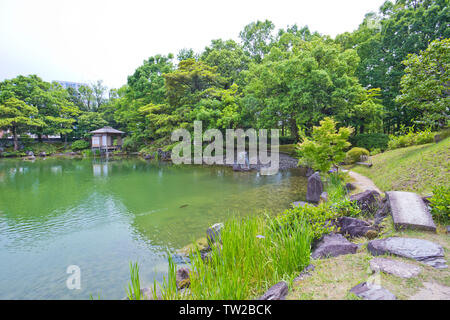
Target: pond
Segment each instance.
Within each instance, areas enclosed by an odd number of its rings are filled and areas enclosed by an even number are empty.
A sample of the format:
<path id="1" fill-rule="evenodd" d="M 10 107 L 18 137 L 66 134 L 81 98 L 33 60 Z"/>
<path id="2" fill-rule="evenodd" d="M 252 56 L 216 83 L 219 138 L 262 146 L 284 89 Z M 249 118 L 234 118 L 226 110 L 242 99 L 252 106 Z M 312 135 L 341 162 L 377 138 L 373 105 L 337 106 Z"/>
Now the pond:
<path id="1" fill-rule="evenodd" d="M 122 299 L 126 294 L 125 288 L 129 280 L 129 261 L 139 262 L 142 286 L 150 286 L 154 280 L 161 281 L 163 276 L 167 274 L 167 255 L 203 236 L 208 226 L 236 214 L 243 215 L 279 212 L 289 207 L 291 202 L 305 198 L 306 180 L 296 168 L 270 176 L 262 176 L 255 172 L 234 172 L 230 167 L 210 166 L 178 166 L 162 163 L 153 163 L 135 158 L 107 161 L 87 159 L 49 159 L 31 162 L 20 160 L 0 160 L 0 299 L 89 299 L 90 295 L 104 299 Z M 79 266 L 81 273 L 81 289 L 69 290 L 66 285 L 67 269 L 71 265 Z"/>

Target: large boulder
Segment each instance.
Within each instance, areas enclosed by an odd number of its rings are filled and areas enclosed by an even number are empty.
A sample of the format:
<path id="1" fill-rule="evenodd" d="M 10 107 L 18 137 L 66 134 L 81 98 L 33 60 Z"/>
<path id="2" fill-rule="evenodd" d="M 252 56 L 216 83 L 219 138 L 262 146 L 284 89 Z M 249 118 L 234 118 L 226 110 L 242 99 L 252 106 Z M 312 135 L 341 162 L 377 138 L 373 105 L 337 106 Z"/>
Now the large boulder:
<path id="1" fill-rule="evenodd" d="M 379 209 L 380 205 L 380 194 L 375 190 L 367 190 L 363 192 L 355 194 L 350 196 L 350 200 L 352 201 L 356 201 L 357 204 L 360 209 L 366 214 L 373 214 Z"/>
<path id="2" fill-rule="evenodd" d="M 323 236 L 321 240 L 317 244 L 311 256 L 314 259 L 329 257 L 335 257 L 340 255 L 351 254 L 355 254 L 358 248 L 356 244 L 350 242 L 344 237 L 340 234 L 335 234 L 333 233 L 328 235 Z"/>
<path id="3" fill-rule="evenodd" d="M 370 261 L 370 267 L 373 272 L 382 272 L 394 275 L 398 277 L 405 278 L 410 278 L 415 277 L 419 275 L 422 269 L 418 266 L 403 262 L 385 258 L 375 258 Z"/>
<path id="4" fill-rule="evenodd" d="M 391 238 L 380 239 L 369 241 L 367 249 L 375 256 L 387 254 L 391 254 L 407 258 L 413 259 L 439 269 L 443 269 L 448 267 L 444 258 L 444 251 L 442 246 L 426 240 L 410 238 L 390 237 Z"/>
<path id="5" fill-rule="evenodd" d="M 365 282 L 363 282 L 352 288 L 350 292 L 365 300 L 396 300 L 396 296 L 386 289 L 385 289 L 378 285 Z"/>
<path id="6" fill-rule="evenodd" d="M 286 296 L 288 293 L 288 286 L 286 282 L 282 281 L 281 281 L 270 288 L 264 295 L 259 298 L 259 300 L 284 300 Z"/>
<path id="7" fill-rule="evenodd" d="M 322 193 L 324 188 L 321 180 L 320 173 L 316 172 L 308 178 L 307 189 L 306 200 L 309 202 L 317 203 L 320 201 L 320 197 Z"/>
<path id="8" fill-rule="evenodd" d="M 428 207 L 420 196 L 415 193 L 399 191 L 390 191 L 386 193 L 391 211 L 395 228 L 398 229 L 404 228 L 424 230 L 436 232 L 436 228 Z"/>
<path id="9" fill-rule="evenodd" d="M 339 232 L 344 235 L 347 235 L 352 238 L 355 237 L 362 237 L 367 235 L 368 231 L 375 231 L 371 224 L 365 221 L 354 218 L 348 217 L 341 217 L 337 219 L 337 224 L 339 228 Z"/>

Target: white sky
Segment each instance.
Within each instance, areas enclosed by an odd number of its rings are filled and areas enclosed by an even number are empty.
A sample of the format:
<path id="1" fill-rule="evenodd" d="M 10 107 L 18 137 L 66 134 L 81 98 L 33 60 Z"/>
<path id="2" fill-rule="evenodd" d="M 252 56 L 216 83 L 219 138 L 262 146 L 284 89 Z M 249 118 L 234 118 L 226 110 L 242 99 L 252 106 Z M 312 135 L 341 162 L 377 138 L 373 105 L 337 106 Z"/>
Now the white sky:
<path id="1" fill-rule="evenodd" d="M 127 77 L 148 57 L 159 53 L 166 54 L 170 52 L 176 55 L 181 48 L 192 48 L 198 53 L 213 40 L 218 38 L 238 40 L 239 33 L 245 25 L 253 21 L 269 19 L 274 23 L 277 29 L 296 24 L 300 27 L 307 25 L 314 31 L 333 36 L 357 28 L 366 13 L 377 10 L 385 0 L 299 0 L 295 1 L 281 0 L 237 0 L 171 0 L 154 1 L 124 0 L 119 1 L 109 0 L 0 0 L 0 81 L 21 75 L 36 74 L 46 81 L 61 80 L 90 83 L 101 78 L 108 87 L 119 87 L 126 83 Z"/>

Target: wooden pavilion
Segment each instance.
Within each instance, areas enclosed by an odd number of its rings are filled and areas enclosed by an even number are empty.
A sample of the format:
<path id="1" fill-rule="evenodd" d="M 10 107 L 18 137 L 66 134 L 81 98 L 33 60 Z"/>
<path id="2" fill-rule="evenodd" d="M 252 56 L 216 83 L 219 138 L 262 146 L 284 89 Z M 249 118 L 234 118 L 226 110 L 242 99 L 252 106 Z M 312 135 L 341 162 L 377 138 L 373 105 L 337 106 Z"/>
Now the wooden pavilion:
<path id="1" fill-rule="evenodd" d="M 100 129 L 89 132 L 93 134 L 91 142 L 91 146 L 92 150 L 100 150 L 100 152 L 108 152 L 122 149 L 122 136 L 124 132 L 115 129 L 107 126 Z"/>

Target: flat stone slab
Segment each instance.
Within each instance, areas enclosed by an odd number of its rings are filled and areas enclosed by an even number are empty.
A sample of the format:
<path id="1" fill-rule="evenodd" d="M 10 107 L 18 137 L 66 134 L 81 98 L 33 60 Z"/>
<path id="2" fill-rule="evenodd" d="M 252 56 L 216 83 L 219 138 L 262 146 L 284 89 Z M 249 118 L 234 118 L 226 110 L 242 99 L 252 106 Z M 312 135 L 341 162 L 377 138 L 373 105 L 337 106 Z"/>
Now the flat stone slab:
<path id="1" fill-rule="evenodd" d="M 425 282 L 423 283 L 424 287 L 425 288 L 422 288 L 415 294 L 408 299 L 412 300 L 450 300 L 450 287 L 449 287 L 435 283 Z"/>
<path id="2" fill-rule="evenodd" d="M 448 268 L 444 255 L 444 251 L 442 246 L 426 240 L 410 238 L 392 237 L 390 238 L 380 239 L 369 241 L 367 248 L 372 255 L 376 256 L 378 255 L 391 254 L 415 260 L 426 264 L 438 269 Z"/>
<path id="3" fill-rule="evenodd" d="M 396 229 L 403 228 L 426 230 L 436 232 L 436 226 L 432 218 L 427 205 L 426 205 L 421 197 L 415 193 L 410 192 L 392 191 L 386 192 L 386 194 L 390 206 L 393 219 Z"/>
<path id="4" fill-rule="evenodd" d="M 397 300 L 396 296 L 386 289 L 382 288 L 381 286 L 365 282 L 359 284 L 351 289 L 350 292 L 366 300 Z"/>
<path id="5" fill-rule="evenodd" d="M 316 247 L 311 256 L 314 260 L 315 259 L 330 257 L 335 257 L 340 255 L 351 254 L 355 254 L 358 249 L 358 245 L 350 242 L 344 237 L 340 234 L 330 234 L 324 236 L 319 242 Z"/>
<path id="6" fill-rule="evenodd" d="M 382 272 L 394 275 L 398 277 L 405 278 L 410 278 L 418 276 L 422 270 L 419 266 L 414 265 L 402 262 L 384 258 L 375 258 L 370 261 L 370 267 L 372 271 L 377 272 L 381 271 Z"/>

